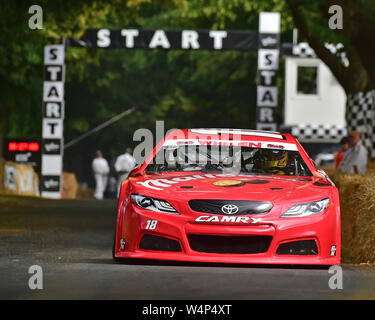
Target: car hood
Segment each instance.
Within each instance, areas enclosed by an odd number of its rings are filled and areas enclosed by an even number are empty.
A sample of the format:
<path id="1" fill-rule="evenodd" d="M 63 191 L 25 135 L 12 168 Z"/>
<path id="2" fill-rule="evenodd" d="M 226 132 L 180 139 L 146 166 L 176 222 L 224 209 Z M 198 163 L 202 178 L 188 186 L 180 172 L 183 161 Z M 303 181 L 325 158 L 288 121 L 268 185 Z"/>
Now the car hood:
<path id="1" fill-rule="evenodd" d="M 174 173 L 170 172 L 161 174 L 145 175 L 129 179 L 131 183 L 133 193 L 139 193 L 158 198 L 186 200 L 195 199 L 225 199 L 248 200 L 279 201 L 283 202 L 292 199 L 316 200 L 319 196 L 324 195 L 328 196 L 333 186 L 329 181 L 323 183 L 317 177 L 302 177 L 255 175 L 244 175 L 205 173 Z"/>

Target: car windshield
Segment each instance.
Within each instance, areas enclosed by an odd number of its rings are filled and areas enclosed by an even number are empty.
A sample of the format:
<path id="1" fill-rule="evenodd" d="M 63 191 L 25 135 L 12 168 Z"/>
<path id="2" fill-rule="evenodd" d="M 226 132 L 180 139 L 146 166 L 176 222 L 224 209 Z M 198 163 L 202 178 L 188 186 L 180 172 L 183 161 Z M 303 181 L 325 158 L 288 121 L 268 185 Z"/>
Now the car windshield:
<path id="1" fill-rule="evenodd" d="M 187 172 L 196 171 L 212 173 L 245 174 L 279 175 L 298 176 L 312 176 L 311 172 L 302 158 L 298 151 L 232 146 L 212 146 L 190 145 L 181 145 L 173 146 L 169 145 L 162 148 L 147 166 L 145 171 L 148 173 L 172 172 Z"/>

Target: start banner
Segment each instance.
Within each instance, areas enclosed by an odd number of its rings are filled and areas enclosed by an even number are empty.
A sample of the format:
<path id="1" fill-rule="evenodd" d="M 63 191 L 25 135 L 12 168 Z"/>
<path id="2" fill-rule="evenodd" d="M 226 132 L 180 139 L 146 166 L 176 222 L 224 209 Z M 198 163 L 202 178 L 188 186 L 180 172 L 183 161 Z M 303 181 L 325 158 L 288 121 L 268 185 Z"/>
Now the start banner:
<path id="1" fill-rule="evenodd" d="M 88 29 L 80 39 L 71 38 L 67 40 L 67 45 L 74 47 L 101 48 L 147 49 L 187 50 L 233 50 L 256 51 L 258 48 L 258 34 L 256 31 L 238 30 L 157 30 L 135 29 L 111 29 L 103 28 L 101 29 Z"/>

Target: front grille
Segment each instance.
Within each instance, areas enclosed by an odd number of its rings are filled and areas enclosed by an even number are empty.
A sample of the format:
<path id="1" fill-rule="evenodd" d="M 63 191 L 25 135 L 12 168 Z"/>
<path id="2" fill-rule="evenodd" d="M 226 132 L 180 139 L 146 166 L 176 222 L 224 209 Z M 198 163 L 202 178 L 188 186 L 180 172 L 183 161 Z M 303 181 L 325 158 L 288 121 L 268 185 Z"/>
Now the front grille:
<path id="1" fill-rule="evenodd" d="M 229 214 L 232 215 L 247 215 L 267 213 L 271 210 L 272 206 L 271 202 L 265 201 L 234 200 L 224 200 L 202 199 L 197 199 L 191 200 L 188 203 L 191 209 L 194 211 L 206 213 L 225 215 Z M 235 212 L 235 210 L 229 211 L 223 208 L 228 205 L 234 205 L 239 209 Z"/>
<path id="2" fill-rule="evenodd" d="M 211 253 L 234 254 L 251 254 L 262 253 L 267 251 L 272 240 L 272 236 L 227 236 L 211 235 L 189 234 L 188 238 L 191 249 L 198 252 Z"/>
<path id="3" fill-rule="evenodd" d="M 182 252 L 181 247 L 178 241 L 171 239 L 159 236 L 149 234 L 145 234 L 142 238 L 139 245 L 139 249 L 148 250 L 162 251 L 177 252 Z"/>

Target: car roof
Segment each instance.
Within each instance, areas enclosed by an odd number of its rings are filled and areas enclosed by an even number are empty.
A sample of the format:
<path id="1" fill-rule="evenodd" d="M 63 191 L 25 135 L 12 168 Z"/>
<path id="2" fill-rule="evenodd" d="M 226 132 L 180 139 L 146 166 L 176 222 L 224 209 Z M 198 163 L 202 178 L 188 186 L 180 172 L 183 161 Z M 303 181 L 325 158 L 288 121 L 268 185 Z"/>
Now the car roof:
<path id="1" fill-rule="evenodd" d="M 219 136 L 226 135 L 230 138 L 232 138 L 239 135 L 241 140 L 247 140 L 251 139 L 256 140 L 262 140 L 266 141 L 296 143 L 296 138 L 289 133 L 282 133 L 274 131 L 268 131 L 245 129 L 236 129 L 214 128 L 196 128 L 192 129 L 176 129 L 169 132 L 165 138 L 166 140 L 197 137 Z"/>

